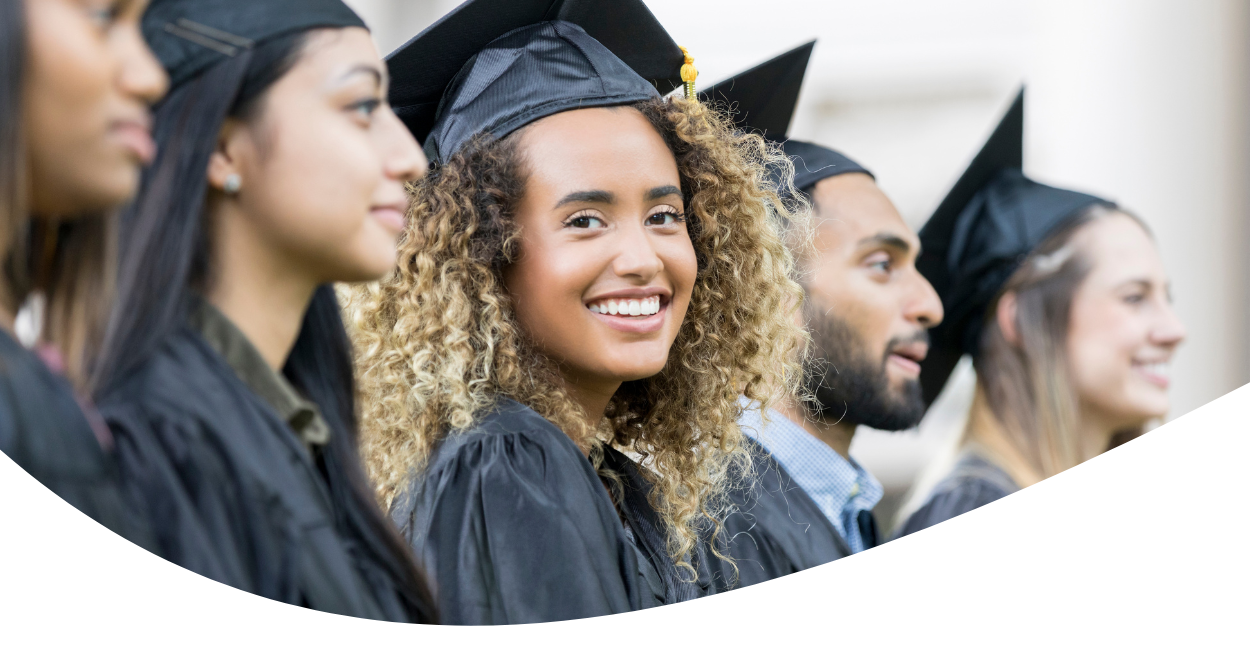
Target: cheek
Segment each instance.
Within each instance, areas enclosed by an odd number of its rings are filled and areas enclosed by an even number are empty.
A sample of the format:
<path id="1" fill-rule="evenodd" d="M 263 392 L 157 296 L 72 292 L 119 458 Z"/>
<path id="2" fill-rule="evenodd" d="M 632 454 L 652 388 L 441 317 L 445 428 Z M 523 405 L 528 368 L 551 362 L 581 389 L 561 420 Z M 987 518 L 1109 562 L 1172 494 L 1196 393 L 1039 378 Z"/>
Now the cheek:
<path id="1" fill-rule="evenodd" d="M 393 245 L 395 239 L 368 215 L 374 195 L 382 178 L 380 167 L 367 149 L 347 138 L 334 138 L 332 133 L 323 139 L 284 138 L 278 133 L 258 159 L 255 170 L 243 170 L 244 185 L 257 189 L 258 213 L 272 219 L 274 230 L 286 241 L 337 250 L 367 244 L 381 236 Z"/>
<path id="2" fill-rule="evenodd" d="M 55 10 L 57 3 L 27 3 L 31 10 L 26 87 L 32 122 L 56 124 L 58 119 L 75 118 L 75 122 L 59 123 L 59 134 L 63 137 L 80 132 L 88 127 L 102 130 L 107 120 L 107 104 L 112 86 L 111 54 L 100 37 L 84 24 L 85 20 L 70 9 Z M 38 9 L 42 4 L 53 8 Z"/>
<path id="3" fill-rule="evenodd" d="M 1122 390 L 1132 371 L 1132 356 L 1142 342 L 1142 337 L 1134 326 L 1133 320 L 1114 305 L 1104 304 L 1084 306 L 1075 304 L 1068 345 L 1069 353 L 1069 364 L 1082 393 L 1086 395 L 1106 395 L 1117 394 Z"/>
<path id="4" fill-rule="evenodd" d="M 40 5 L 56 5 L 61 3 L 28 3 L 32 10 L 30 41 L 24 107 L 25 129 L 35 183 L 49 187 L 51 192 L 98 195 L 100 201 L 123 198 L 132 191 L 138 176 L 137 166 L 122 147 L 108 139 L 112 77 L 109 53 L 98 36 L 83 29 L 80 16 L 62 16 L 65 25 L 49 26 L 55 11 L 34 8 Z"/>
<path id="5" fill-rule="evenodd" d="M 600 264 L 595 264 L 599 257 L 593 254 L 593 247 L 581 246 L 561 247 L 524 238 L 519 251 L 518 262 L 508 268 L 504 275 L 505 283 L 514 301 L 514 308 L 521 325 L 538 341 L 547 343 L 543 346 L 560 348 L 570 343 L 570 339 L 558 334 L 578 330 L 583 319 L 589 314 L 582 302 L 585 291 L 595 281 Z M 558 336 L 547 338 L 542 334 L 553 334 Z"/>
<path id="6" fill-rule="evenodd" d="M 698 265 L 697 256 L 693 244 L 688 237 L 673 237 L 670 241 L 665 241 L 661 247 L 657 247 L 657 253 L 663 262 L 674 291 L 672 304 L 684 313 L 689 304 L 698 275 Z M 673 321 L 679 326 L 680 319 Z"/>
<path id="7" fill-rule="evenodd" d="M 897 287 L 890 285 L 884 285 L 872 279 L 860 269 L 852 269 L 837 275 L 827 274 L 815 280 L 810 290 L 818 305 L 831 316 L 836 318 L 851 328 L 860 342 L 869 348 L 863 355 L 873 360 L 883 360 L 887 343 L 895 336 L 907 337 L 914 334 L 914 330 L 900 330 L 895 322 L 902 322 L 901 302 L 897 298 Z"/>

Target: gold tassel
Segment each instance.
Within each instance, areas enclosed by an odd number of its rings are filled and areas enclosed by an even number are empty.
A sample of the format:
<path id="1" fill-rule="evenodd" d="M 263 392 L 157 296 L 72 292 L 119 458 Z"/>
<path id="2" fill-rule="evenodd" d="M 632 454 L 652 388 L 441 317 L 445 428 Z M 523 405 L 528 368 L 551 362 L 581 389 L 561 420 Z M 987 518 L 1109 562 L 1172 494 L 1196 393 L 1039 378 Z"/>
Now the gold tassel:
<path id="1" fill-rule="evenodd" d="M 684 83 L 686 98 L 692 100 L 697 100 L 695 82 L 698 72 L 694 65 L 694 58 L 685 47 L 680 47 L 684 57 L 684 63 L 681 68 L 680 73 L 681 78 Z"/>

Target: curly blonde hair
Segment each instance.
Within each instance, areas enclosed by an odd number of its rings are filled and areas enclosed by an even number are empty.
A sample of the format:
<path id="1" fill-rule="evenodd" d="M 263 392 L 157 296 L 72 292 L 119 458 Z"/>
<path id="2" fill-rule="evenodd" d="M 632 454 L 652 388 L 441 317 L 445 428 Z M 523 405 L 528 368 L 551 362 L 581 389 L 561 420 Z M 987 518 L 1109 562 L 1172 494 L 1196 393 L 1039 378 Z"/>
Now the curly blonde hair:
<path id="1" fill-rule="evenodd" d="M 757 135 L 735 132 L 726 116 L 699 102 L 670 97 L 633 104 L 661 134 L 677 161 L 698 268 L 690 305 L 663 370 L 655 376 L 622 384 L 596 429 L 564 391 L 554 364 L 537 352 L 517 322 L 501 271 L 516 258 L 518 231 L 513 219 L 527 179 L 517 151 L 517 132 L 499 141 L 482 135 L 410 188 L 413 198 L 407 228 L 399 244 L 399 268 L 390 278 L 345 292 L 348 316 L 358 357 L 362 412 L 361 433 L 365 459 L 386 508 L 425 465 L 437 444 L 451 432 L 467 429 L 502 395 L 528 406 L 562 429 L 600 468 L 605 444 L 636 455 L 654 486 L 649 501 L 668 527 L 668 552 L 683 568 L 708 525 L 716 541 L 731 479 L 749 474 L 750 459 L 741 444 L 739 395 L 767 406 L 796 393 L 801 372 L 798 362 L 808 337 L 791 317 L 801 304 L 802 290 L 792 277 L 794 263 L 781 234 L 783 225 L 806 224 L 807 206 L 790 187 L 776 189 L 765 168 L 776 164 L 792 172 L 792 165 L 777 147 Z"/>

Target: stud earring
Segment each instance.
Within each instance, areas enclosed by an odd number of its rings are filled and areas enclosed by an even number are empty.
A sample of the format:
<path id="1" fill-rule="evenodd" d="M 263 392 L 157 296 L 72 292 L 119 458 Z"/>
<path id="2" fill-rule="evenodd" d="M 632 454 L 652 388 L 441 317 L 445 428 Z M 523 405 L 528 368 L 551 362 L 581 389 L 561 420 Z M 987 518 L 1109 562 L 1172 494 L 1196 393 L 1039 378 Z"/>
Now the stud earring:
<path id="1" fill-rule="evenodd" d="M 242 182 L 240 175 L 236 173 L 229 174 L 223 183 L 223 191 L 228 195 L 236 195 L 240 191 Z"/>

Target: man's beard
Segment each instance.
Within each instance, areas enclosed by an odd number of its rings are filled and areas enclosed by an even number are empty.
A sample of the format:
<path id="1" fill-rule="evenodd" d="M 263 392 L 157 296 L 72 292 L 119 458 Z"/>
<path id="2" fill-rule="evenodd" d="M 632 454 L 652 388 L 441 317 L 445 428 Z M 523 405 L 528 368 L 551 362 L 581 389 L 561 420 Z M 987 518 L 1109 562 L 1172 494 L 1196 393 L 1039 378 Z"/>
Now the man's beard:
<path id="1" fill-rule="evenodd" d="M 928 343 L 928 333 L 922 329 L 916 336 L 891 339 L 880 358 L 874 359 L 862 337 L 845 321 L 814 308 L 810 300 L 805 302 L 804 309 L 812 339 L 812 349 L 803 364 L 804 386 L 807 393 L 816 399 L 803 402 L 808 414 L 817 420 L 827 423 L 843 422 L 889 431 L 908 430 L 919 423 L 926 409 L 919 379 L 908 380 L 901 389 L 891 389 L 886 367 L 890 352 L 901 344 L 919 341 Z"/>

